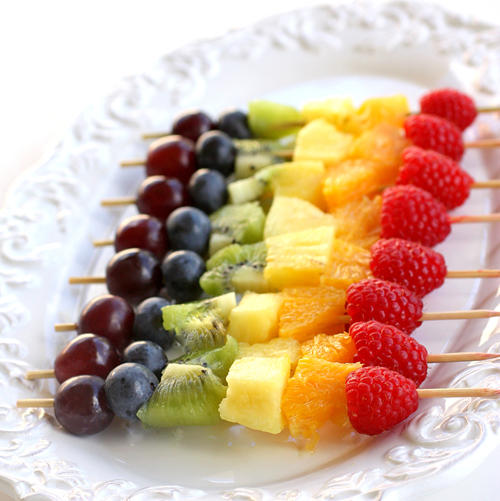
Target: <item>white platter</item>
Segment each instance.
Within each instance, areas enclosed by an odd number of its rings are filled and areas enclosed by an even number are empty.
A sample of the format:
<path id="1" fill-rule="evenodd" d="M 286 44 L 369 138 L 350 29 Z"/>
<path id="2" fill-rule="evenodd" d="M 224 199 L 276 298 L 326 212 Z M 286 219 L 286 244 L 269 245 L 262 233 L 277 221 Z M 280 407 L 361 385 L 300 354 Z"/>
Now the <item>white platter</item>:
<path id="1" fill-rule="evenodd" d="M 22 498 L 61 500 L 221 499 L 255 500 L 266 499 L 419 499 L 425 490 L 444 485 L 479 464 L 498 443 L 499 404 L 486 400 L 424 401 L 413 418 L 390 433 L 369 440 L 354 436 L 336 440 L 329 429 L 315 454 L 300 451 L 285 433 L 275 438 L 228 425 L 211 428 L 183 429 L 155 432 L 117 422 L 103 434 L 82 439 L 69 436 L 60 429 L 48 412 L 15 410 L 17 398 L 52 395 L 55 383 L 28 383 L 23 376 L 27 369 L 51 367 L 54 356 L 71 335 L 53 333 L 53 323 L 74 321 L 85 301 L 103 289 L 67 286 L 68 275 L 100 274 L 111 251 L 95 252 L 89 241 L 108 235 L 125 213 L 101 208 L 98 201 L 105 196 L 132 193 L 144 174 L 139 170 L 119 170 L 118 161 L 143 155 L 147 146 L 138 139 L 140 131 L 166 129 L 178 111 L 197 105 L 215 114 L 228 106 L 244 106 L 251 98 L 264 97 L 298 105 L 312 98 L 347 94 L 357 99 L 401 92 L 408 95 L 414 107 L 424 90 L 447 84 L 463 88 L 483 104 L 500 103 L 500 29 L 468 21 L 435 7 L 401 2 L 378 6 L 359 4 L 342 7 L 321 7 L 290 13 L 212 41 L 198 43 L 164 57 L 149 73 L 128 79 L 108 97 L 83 113 L 49 160 L 17 181 L 0 216 L 0 479 Z M 414 335 L 431 351 L 500 350 L 497 320 L 424 324 Z M 450 269 L 500 267 L 500 233 L 484 225 L 458 225 L 440 249 L 445 255 Z M 497 306 L 497 281 L 450 280 L 425 300 L 426 311 Z M 500 386 L 499 362 L 475 364 L 451 364 L 433 369 L 425 386 Z M 463 163 L 477 179 L 498 177 L 499 151 L 467 152 Z M 457 213 L 488 213 L 499 209 L 498 197 L 477 190 Z M 500 132 L 493 118 L 481 118 L 468 136 Z"/>

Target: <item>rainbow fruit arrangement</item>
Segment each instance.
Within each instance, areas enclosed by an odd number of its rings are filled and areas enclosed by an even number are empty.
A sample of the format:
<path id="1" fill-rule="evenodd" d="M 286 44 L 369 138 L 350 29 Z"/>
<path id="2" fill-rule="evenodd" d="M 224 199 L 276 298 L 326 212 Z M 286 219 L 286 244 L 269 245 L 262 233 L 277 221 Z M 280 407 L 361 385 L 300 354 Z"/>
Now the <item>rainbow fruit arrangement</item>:
<path id="1" fill-rule="evenodd" d="M 89 301 L 75 325 L 56 326 L 56 330 L 75 329 L 79 333 L 55 359 L 53 374 L 61 384 L 51 404 L 62 427 L 77 435 L 100 432 L 117 416 L 153 427 L 217 424 L 221 419 L 275 435 L 287 428 L 293 437 L 306 439 L 312 448 L 318 440 L 318 431 L 326 422 L 367 434 L 377 434 L 393 427 L 415 411 L 429 362 L 440 361 L 409 335 L 433 313 L 422 313 L 422 298 L 452 276 L 500 276 L 497 270 L 473 272 L 448 272 L 443 256 L 430 248 L 448 237 L 453 223 L 464 222 L 446 213 L 466 201 L 471 188 L 493 186 L 476 182 L 457 164 L 465 150 L 461 132 L 474 121 L 477 111 L 471 99 L 455 90 L 445 89 L 427 93 L 421 100 L 421 114 L 411 114 L 404 96 L 367 99 L 357 110 L 349 99 L 329 99 L 306 104 L 300 112 L 291 107 L 263 101 L 250 102 L 248 114 L 238 111 L 225 112 L 216 123 L 202 111 L 188 112 L 175 119 L 171 134 L 152 142 L 146 160 L 125 162 L 126 166 L 145 163 L 147 176 L 133 199 L 141 214 L 122 221 L 113 240 L 116 252 L 99 281 L 106 283 L 109 293 Z M 464 312 L 462 318 L 495 315 L 482 311 Z M 132 201 L 127 199 L 103 202 L 108 206 Z M 87 277 L 70 279 L 74 283 L 93 281 Z M 20 407 L 36 405 L 31 401 L 19 402 Z"/>

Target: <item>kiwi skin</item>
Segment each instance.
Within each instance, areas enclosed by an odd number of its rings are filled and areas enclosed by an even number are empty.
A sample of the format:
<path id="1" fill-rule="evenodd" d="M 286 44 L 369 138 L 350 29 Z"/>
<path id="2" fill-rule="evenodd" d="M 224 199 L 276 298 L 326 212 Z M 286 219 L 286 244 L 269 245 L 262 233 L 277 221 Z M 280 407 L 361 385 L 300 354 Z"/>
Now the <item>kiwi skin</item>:
<path id="1" fill-rule="evenodd" d="M 161 380 L 148 402 L 139 409 L 137 416 L 144 425 L 151 427 L 162 427 L 204 425 L 212 425 L 218 423 L 220 419 L 218 408 L 221 401 L 226 395 L 226 388 L 210 368 L 199 365 L 192 365 L 171 363 L 165 369 Z"/>

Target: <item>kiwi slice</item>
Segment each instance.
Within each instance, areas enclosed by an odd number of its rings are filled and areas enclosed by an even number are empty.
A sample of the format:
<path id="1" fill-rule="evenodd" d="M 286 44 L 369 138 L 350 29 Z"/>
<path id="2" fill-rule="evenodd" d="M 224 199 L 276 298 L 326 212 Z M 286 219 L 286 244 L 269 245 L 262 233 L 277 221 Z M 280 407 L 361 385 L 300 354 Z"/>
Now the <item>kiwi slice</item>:
<path id="1" fill-rule="evenodd" d="M 264 242 L 258 243 L 245 245 L 233 244 L 226 247 L 219 251 L 206 262 L 207 270 L 202 276 L 200 280 L 200 286 L 207 293 L 211 295 L 219 295 L 231 291 L 242 293 L 248 290 L 256 292 L 268 292 L 268 285 L 263 275 L 263 271 L 266 264 L 266 246 Z"/>
<path id="2" fill-rule="evenodd" d="M 163 320 L 163 325 L 166 330 L 174 331 L 176 339 L 182 346 L 186 354 L 195 356 L 209 350 L 223 346 L 226 342 L 226 329 L 230 312 L 236 305 L 236 297 L 234 293 L 230 293 L 215 298 L 191 303 L 165 306 L 162 310 Z"/>
<path id="3" fill-rule="evenodd" d="M 295 139 L 294 135 L 282 140 L 258 140 L 254 139 L 242 140 L 235 140 L 234 142 L 237 149 L 237 153 L 235 161 L 235 175 L 236 179 L 243 179 L 251 176 L 263 168 L 273 164 L 282 163 L 284 158 L 273 152 L 285 149 L 290 149 L 294 147 Z"/>
<path id="4" fill-rule="evenodd" d="M 148 402 L 143 405 L 137 413 L 137 417 L 146 425 L 152 427 L 163 427 L 193 425 L 209 425 L 216 424 L 220 420 L 218 408 L 221 401 L 224 397 L 227 389 L 210 368 L 199 365 L 191 365 L 172 363 L 165 368 L 160 382 Z"/>
<path id="5" fill-rule="evenodd" d="M 271 182 L 273 177 L 277 170 L 278 165 L 273 165 L 264 168 L 259 171 L 252 177 L 231 182 L 227 187 L 229 196 L 230 203 L 235 205 L 248 203 L 259 199 L 271 190 Z"/>
<path id="6" fill-rule="evenodd" d="M 209 246 L 209 254 L 212 255 L 222 248 L 233 243 L 248 244 L 258 242 L 263 239 L 263 232 L 265 221 L 265 214 L 257 201 L 239 205 L 227 205 L 216 211 L 210 216 L 211 226 L 211 234 Z"/>
<path id="7" fill-rule="evenodd" d="M 300 112 L 294 107 L 264 100 L 256 100 L 249 103 L 248 108 L 248 123 L 254 137 L 269 139 L 278 139 L 298 132 L 302 125 L 304 119 Z M 290 127 L 283 127 L 284 124 L 294 124 Z"/>
<path id="8" fill-rule="evenodd" d="M 220 378 L 225 383 L 225 379 L 232 364 L 238 355 L 239 351 L 239 346 L 237 340 L 228 334 L 226 344 L 223 346 L 209 351 L 197 357 L 184 357 L 183 362 L 189 364 L 201 365 L 201 366 L 210 368 L 216 376 Z"/>

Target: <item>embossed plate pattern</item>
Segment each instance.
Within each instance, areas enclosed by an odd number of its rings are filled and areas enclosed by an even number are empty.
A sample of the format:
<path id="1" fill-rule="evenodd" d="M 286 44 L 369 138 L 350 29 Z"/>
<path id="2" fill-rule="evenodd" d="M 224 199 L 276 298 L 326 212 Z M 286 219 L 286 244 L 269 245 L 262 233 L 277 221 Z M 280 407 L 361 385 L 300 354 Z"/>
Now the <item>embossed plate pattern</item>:
<path id="1" fill-rule="evenodd" d="M 119 160 L 145 154 L 145 145 L 138 139 L 140 131 L 165 128 L 177 111 L 199 105 L 214 113 L 228 106 L 244 106 L 249 99 L 263 96 L 298 105 L 310 98 L 338 94 L 353 95 L 357 100 L 377 94 L 404 92 L 414 101 L 427 88 L 445 84 L 460 86 L 486 104 L 500 101 L 500 30 L 435 8 L 402 1 L 379 6 L 366 4 L 308 9 L 273 18 L 216 40 L 197 43 L 165 56 L 150 72 L 126 80 L 105 99 L 84 112 L 59 145 L 50 160 L 20 178 L 0 214 L 0 476 L 22 498 L 83 500 L 216 499 L 372 499 L 404 493 L 407 500 L 423 486 L 440 485 L 464 469 L 477 465 L 498 441 L 500 410 L 496 402 L 477 399 L 424 402 L 411 421 L 372 441 L 353 436 L 335 440 L 333 430 L 325 430 L 325 439 L 314 455 L 300 451 L 286 436 L 267 437 L 229 425 L 208 429 L 149 431 L 119 423 L 97 437 L 78 439 L 61 431 L 48 411 L 15 409 L 16 398 L 53 394 L 55 383 L 27 382 L 23 376 L 28 368 L 50 367 L 55 354 L 70 336 L 53 334 L 53 322 L 74 321 L 83 302 L 101 289 L 71 288 L 65 283 L 69 274 L 100 273 L 110 252 L 95 253 L 89 240 L 110 233 L 123 214 L 98 207 L 102 196 L 132 193 L 143 173 L 118 171 Z M 499 351 L 496 320 L 423 325 L 415 336 L 432 351 L 477 349 Z M 490 228 L 461 225 L 441 247 L 450 268 L 499 267 L 500 236 Z M 428 297 L 426 310 L 497 306 L 497 282 L 456 280 Z M 427 386 L 500 386 L 498 362 L 440 367 L 432 370 Z M 498 176 L 499 152 L 467 153 L 464 164 L 479 179 Z M 475 193 L 459 213 L 483 213 L 499 209 L 496 195 Z M 482 118 L 469 136 L 500 132 L 493 118 Z"/>

